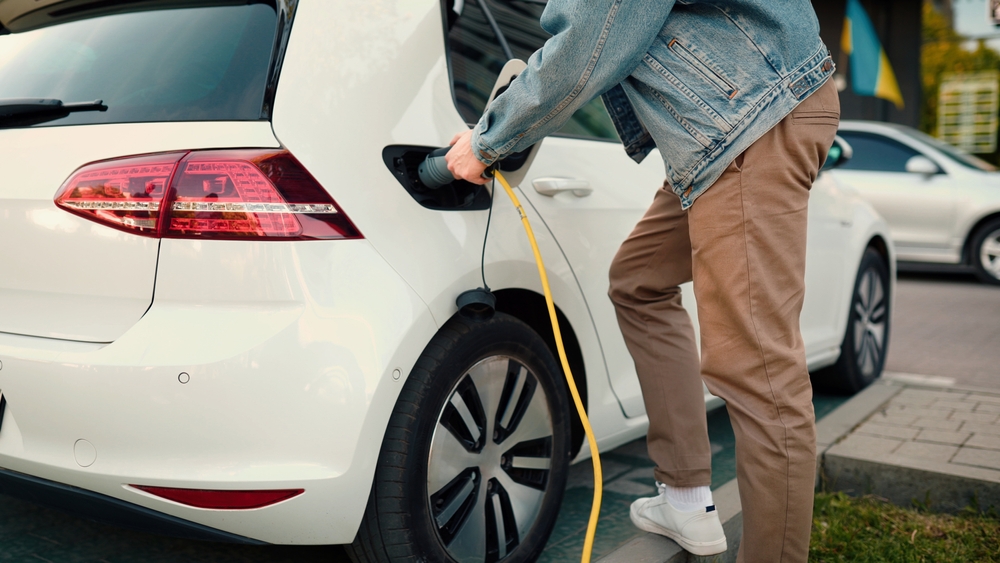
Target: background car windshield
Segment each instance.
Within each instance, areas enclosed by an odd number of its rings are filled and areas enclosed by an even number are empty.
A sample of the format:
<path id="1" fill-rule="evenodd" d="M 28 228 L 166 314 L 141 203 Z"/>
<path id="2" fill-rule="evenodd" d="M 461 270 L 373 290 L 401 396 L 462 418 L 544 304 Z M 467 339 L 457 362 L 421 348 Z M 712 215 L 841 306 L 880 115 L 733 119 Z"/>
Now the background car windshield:
<path id="1" fill-rule="evenodd" d="M 906 130 L 905 133 L 922 141 L 930 145 L 950 158 L 959 164 L 972 169 L 989 172 L 994 172 L 998 170 L 995 166 L 972 155 L 963 152 L 954 146 L 933 137 L 922 132 L 914 130 Z"/>
<path id="2" fill-rule="evenodd" d="M 103 123 L 261 119 L 268 72 L 278 24 L 275 7 L 257 3 L 237 6 L 218 6 L 126 13 L 61 24 L 22 33 L 0 36 L 0 99 L 23 98 L 53 98 L 65 103 L 101 100 L 108 106 L 107 112 L 81 112 L 37 126 Z"/>

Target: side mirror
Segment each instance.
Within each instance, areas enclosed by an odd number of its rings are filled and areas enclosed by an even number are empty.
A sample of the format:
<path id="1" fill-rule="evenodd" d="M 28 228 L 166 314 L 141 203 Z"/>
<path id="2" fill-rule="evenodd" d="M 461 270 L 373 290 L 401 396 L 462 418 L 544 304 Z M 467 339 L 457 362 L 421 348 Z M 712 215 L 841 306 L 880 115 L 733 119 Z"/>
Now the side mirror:
<path id="1" fill-rule="evenodd" d="M 928 176 L 934 175 L 941 172 L 940 168 L 932 161 L 926 157 L 921 155 L 915 155 L 908 160 L 905 166 L 906 172 Z"/>
<path id="2" fill-rule="evenodd" d="M 827 158 L 821 169 L 823 171 L 830 170 L 840 166 L 849 161 L 853 155 L 853 149 L 847 141 L 838 135 L 837 135 L 828 153 Z"/>

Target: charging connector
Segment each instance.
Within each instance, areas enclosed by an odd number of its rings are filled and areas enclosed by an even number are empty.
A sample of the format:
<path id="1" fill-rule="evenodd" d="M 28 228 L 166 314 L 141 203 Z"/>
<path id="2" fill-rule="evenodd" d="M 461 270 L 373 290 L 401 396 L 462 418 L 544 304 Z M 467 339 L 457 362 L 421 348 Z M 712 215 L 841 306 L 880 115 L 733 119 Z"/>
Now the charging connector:
<path id="1" fill-rule="evenodd" d="M 450 147 L 444 147 L 431 152 L 423 162 L 418 166 L 418 175 L 420 180 L 423 185 L 429 188 L 434 189 L 440 188 L 453 182 L 455 178 L 448 169 L 445 154 L 449 151 Z"/>
<path id="2" fill-rule="evenodd" d="M 421 182 L 424 186 L 433 189 L 437 189 L 445 186 L 455 181 L 455 177 L 451 173 L 448 168 L 445 156 L 451 147 L 445 147 L 436 150 L 429 154 L 425 160 L 418 166 L 418 175 Z M 493 171 L 499 166 L 496 163 L 486 168 L 482 175 L 483 179 L 491 179 Z"/>

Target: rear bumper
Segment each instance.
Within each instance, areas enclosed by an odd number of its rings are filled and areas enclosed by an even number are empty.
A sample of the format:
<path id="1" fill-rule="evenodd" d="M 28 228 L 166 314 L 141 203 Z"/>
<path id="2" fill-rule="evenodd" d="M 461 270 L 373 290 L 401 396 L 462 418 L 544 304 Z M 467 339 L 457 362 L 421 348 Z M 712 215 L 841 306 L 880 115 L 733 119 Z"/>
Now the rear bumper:
<path id="1" fill-rule="evenodd" d="M 326 544 L 351 542 L 363 515 L 385 426 L 403 382 L 436 327 L 425 305 L 365 241 L 260 243 L 163 240 L 154 304 L 142 319 L 114 343 L 104 346 L 0 335 L 0 390 L 8 402 L 0 433 L 0 469 L 65 485 L 220 533 L 267 543 Z M 306 489 L 302 495 L 268 507 L 250 510 L 203 510 L 175 503 L 129 488 L 129 484 L 202 489 Z"/>
<path id="2" fill-rule="evenodd" d="M 263 542 L 206 527 L 114 498 L 83 489 L 7 470 L 0 470 L 0 493 L 33 503 L 65 511 L 84 518 L 138 531 L 196 540 L 259 545 Z"/>

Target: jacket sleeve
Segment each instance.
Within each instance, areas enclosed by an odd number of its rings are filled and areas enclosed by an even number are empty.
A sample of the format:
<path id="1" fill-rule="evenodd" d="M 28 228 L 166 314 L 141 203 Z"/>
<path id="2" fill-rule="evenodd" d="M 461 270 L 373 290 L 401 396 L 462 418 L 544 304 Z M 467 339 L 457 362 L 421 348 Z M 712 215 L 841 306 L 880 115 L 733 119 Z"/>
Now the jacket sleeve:
<path id="1" fill-rule="evenodd" d="M 542 28 L 553 36 L 527 60 L 527 67 L 503 94 L 495 99 L 474 128 L 472 146 L 477 158 L 488 165 L 513 152 L 522 151 L 559 128 L 584 104 L 626 79 L 640 62 L 661 29 L 676 0 L 550 0 L 541 17 Z"/>

